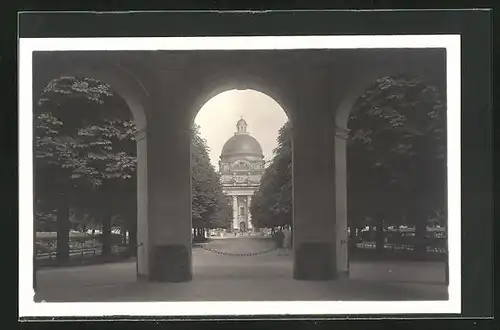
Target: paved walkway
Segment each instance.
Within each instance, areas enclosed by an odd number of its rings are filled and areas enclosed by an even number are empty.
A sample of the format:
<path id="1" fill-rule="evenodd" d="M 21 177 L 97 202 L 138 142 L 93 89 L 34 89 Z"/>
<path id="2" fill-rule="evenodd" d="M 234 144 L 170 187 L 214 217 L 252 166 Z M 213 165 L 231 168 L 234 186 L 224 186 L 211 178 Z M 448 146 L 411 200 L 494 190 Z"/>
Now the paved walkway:
<path id="1" fill-rule="evenodd" d="M 350 278 L 333 281 L 298 281 L 292 279 L 292 256 L 280 256 L 275 252 L 258 256 L 240 257 L 224 256 L 198 248 L 193 248 L 193 281 L 185 283 L 159 283 L 137 282 L 135 276 L 135 262 L 128 262 L 89 266 L 39 270 L 37 276 L 39 288 L 35 300 L 67 302 L 156 301 L 256 301 L 271 300 L 275 301 L 306 300 L 438 300 L 447 299 L 447 287 L 444 283 L 444 263 L 434 262 L 352 262 Z M 214 240 L 205 245 L 210 248 L 227 252 L 243 253 L 263 251 L 271 247 L 272 241 L 260 238 L 240 237 Z"/>

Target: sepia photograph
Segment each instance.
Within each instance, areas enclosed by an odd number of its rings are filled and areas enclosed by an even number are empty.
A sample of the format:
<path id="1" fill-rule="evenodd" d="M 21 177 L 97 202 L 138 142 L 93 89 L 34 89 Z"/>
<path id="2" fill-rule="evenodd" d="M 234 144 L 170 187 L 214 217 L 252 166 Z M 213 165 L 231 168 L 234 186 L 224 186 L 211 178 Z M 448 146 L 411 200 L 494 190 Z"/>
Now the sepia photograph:
<path id="1" fill-rule="evenodd" d="M 461 313 L 460 118 L 460 36 L 454 35 L 210 37 L 175 38 L 20 38 L 20 158 L 20 195 L 19 252 L 19 316 L 189 315 L 360 314 Z"/>

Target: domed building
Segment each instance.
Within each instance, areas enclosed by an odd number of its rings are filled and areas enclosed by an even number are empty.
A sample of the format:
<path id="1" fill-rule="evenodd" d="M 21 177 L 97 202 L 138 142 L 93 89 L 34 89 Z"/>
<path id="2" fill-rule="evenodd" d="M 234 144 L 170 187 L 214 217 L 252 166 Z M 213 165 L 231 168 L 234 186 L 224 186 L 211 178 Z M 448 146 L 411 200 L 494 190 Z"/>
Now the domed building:
<path id="1" fill-rule="evenodd" d="M 221 177 L 223 191 L 229 198 L 229 202 L 232 206 L 233 212 L 233 223 L 232 227 L 233 231 L 245 232 L 252 229 L 250 206 L 252 196 L 259 187 L 261 178 L 264 171 L 265 163 L 262 149 L 258 141 L 247 132 L 248 125 L 244 119 L 240 119 L 236 125 L 237 130 L 232 137 L 227 140 L 222 149 L 219 164 L 219 170 Z"/>

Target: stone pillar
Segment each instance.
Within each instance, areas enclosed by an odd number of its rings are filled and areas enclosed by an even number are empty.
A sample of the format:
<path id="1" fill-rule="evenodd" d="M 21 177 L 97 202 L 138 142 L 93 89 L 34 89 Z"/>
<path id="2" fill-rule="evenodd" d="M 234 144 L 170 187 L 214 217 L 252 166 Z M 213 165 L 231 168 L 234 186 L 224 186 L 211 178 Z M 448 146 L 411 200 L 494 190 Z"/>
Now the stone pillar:
<path id="1" fill-rule="evenodd" d="M 186 118 L 185 112 L 180 110 L 187 106 L 179 101 L 183 99 L 182 90 L 177 90 L 176 83 L 166 79 L 158 82 L 158 86 L 168 86 L 169 92 L 158 92 L 151 97 L 148 121 L 148 200 L 149 248 L 149 280 L 155 281 L 176 282 L 190 281 L 192 277 L 191 246 L 191 235 L 192 225 L 191 200 L 190 146 L 191 141 L 190 122 Z"/>
<path id="2" fill-rule="evenodd" d="M 337 254 L 337 270 L 340 276 L 347 277 L 349 273 L 348 244 L 348 234 L 347 211 L 347 175 L 346 152 L 346 141 L 345 134 L 337 134 L 335 141 L 335 158 L 336 176 L 335 180 L 336 192 L 336 228 L 337 240 L 336 244 Z"/>
<path id="3" fill-rule="evenodd" d="M 301 280 L 329 280 L 337 278 L 336 251 L 336 226 L 335 219 L 336 215 L 335 194 L 335 127 L 332 120 L 328 116 L 327 109 L 331 109 L 330 98 L 333 89 L 325 78 L 329 71 L 310 68 L 306 68 L 297 82 L 297 110 L 293 120 L 293 185 L 294 195 L 293 212 L 294 216 L 293 231 L 294 265 L 294 278 Z"/>
<path id="4" fill-rule="evenodd" d="M 247 195 L 247 213 L 248 225 L 248 229 L 254 229 L 251 221 L 252 219 L 250 208 L 251 201 L 252 197 L 250 194 L 248 197 Z"/>
<path id="5" fill-rule="evenodd" d="M 236 195 L 234 195 L 232 196 L 233 200 L 233 230 L 235 230 L 239 228 L 238 221 L 238 200 Z"/>
<path id="6" fill-rule="evenodd" d="M 136 136 L 137 148 L 137 235 L 136 239 L 137 241 L 137 275 L 138 279 L 144 278 L 148 278 L 149 270 L 149 262 L 148 257 L 149 253 L 148 224 L 148 198 L 147 165 L 147 140 L 146 127 L 139 128 Z"/>

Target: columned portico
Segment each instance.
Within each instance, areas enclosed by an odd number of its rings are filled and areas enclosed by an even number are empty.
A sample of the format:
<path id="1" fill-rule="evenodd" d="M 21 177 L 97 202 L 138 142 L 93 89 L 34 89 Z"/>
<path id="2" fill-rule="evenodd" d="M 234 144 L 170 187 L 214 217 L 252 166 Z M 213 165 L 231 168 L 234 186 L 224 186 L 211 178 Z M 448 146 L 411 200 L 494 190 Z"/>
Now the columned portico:
<path id="1" fill-rule="evenodd" d="M 237 197 L 236 195 L 232 195 L 233 216 L 232 230 L 233 230 L 237 229 L 239 225 L 238 220 L 238 202 Z"/>
<path id="2" fill-rule="evenodd" d="M 253 191 L 243 191 L 227 192 L 226 193 L 231 200 L 232 208 L 232 225 L 231 230 L 236 232 L 242 231 L 240 227 L 242 223 L 244 223 L 244 227 L 249 230 L 253 229 L 253 226 L 251 222 L 251 214 L 250 207 L 251 197 L 250 193 L 253 193 Z"/>
<path id="3" fill-rule="evenodd" d="M 378 76 L 411 71 L 421 73 L 420 67 L 425 67 L 425 73 L 433 77 L 444 75 L 445 50 L 439 49 L 413 50 L 354 50 L 317 50 L 239 51 L 237 55 L 230 51 L 170 51 L 54 52 L 34 56 L 34 89 L 36 95 L 56 75 L 87 74 L 108 83 L 127 101 L 140 132 L 137 137 L 138 183 L 138 275 L 153 281 L 188 281 L 192 279 L 191 258 L 191 186 L 190 163 L 190 126 L 202 104 L 216 94 L 233 88 L 252 88 L 267 94 L 278 102 L 287 113 L 292 123 L 293 141 L 293 204 L 294 278 L 304 280 L 331 280 L 348 269 L 347 246 L 347 232 L 345 143 L 335 139 L 336 125 L 345 128 L 353 102 L 343 102 L 346 98 L 351 100 L 369 85 L 358 82 L 371 82 Z M 225 192 L 233 202 L 233 228 L 239 224 L 240 206 L 250 221 L 249 207 L 253 193 L 259 186 L 257 178 L 263 169 L 263 161 L 245 130 L 247 124 L 240 123 L 221 164 L 228 174 L 225 179 L 229 183 Z M 234 149 L 242 140 L 249 151 L 242 159 Z"/>
<path id="4" fill-rule="evenodd" d="M 264 171 L 264 163 L 262 149 L 258 141 L 247 131 L 248 124 L 242 117 L 236 124 L 236 131 L 233 136 L 227 140 L 222 149 L 219 164 L 219 170 L 223 192 L 232 199 L 233 209 L 233 215 L 232 230 L 236 232 L 245 232 L 252 229 L 251 214 L 250 207 L 251 197 L 259 187 L 261 177 Z"/>
<path id="5" fill-rule="evenodd" d="M 248 220 L 248 229 L 253 230 L 251 229 L 255 229 L 254 228 L 252 224 L 252 217 L 250 209 L 251 202 L 252 196 L 250 195 L 248 196 L 247 197 L 247 204 L 248 216 L 247 214 Z"/>

